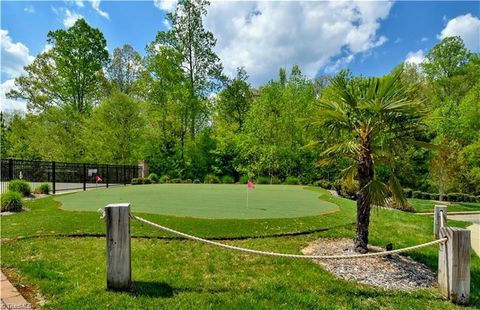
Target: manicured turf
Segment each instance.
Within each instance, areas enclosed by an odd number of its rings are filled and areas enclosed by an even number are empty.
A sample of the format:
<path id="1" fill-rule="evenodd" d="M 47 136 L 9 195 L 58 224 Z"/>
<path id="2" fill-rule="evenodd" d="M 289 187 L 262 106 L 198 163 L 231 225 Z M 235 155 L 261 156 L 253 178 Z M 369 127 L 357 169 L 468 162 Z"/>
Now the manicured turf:
<path id="1" fill-rule="evenodd" d="M 130 202 L 132 211 L 185 217 L 206 218 L 218 219 L 223 218 L 249 219 L 272 218 L 287 218 L 308 216 L 334 211 L 338 209 L 334 204 L 319 199 L 319 194 L 299 186 L 269 185 L 257 185 L 255 189 L 248 190 L 248 208 L 247 204 L 247 185 L 220 185 L 198 184 L 153 184 L 149 185 L 129 186 L 95 190 L 59 196 L 57 198 L 66 210 L 87 211 L 94 211 L 104 207 L 109 203 Z"/>
<path id="2" fill-rule="evenodd" d="M 412 291 L 386 290 L 339 279 L 309 260 L 297 260 L 257 256 L 234 252 L 195 242 L 168 238 L 173 236 L 132 221 L 132 257 L 133 287 L 130 291 L 121 293 L 106 290 L 105 225 L 96 212 L 64 211 L 51 197 L 28 202 L 29 211 L 1 218 L 2 254 L 2 268 L 19 275 L 14 284 L 37 289 L 47 302 L 42 308 L 49 309 L 318 309 L 467 309 L 480 307 L 480 259 L 472 252 L 470 307 L 457 307 L 441 296 L 436 288 Z M 321 238 L 352 238 L 354 234 L 355 205 L 353 201 L 334 197 L 321 188 L 310 188 L 320 199 L 337 205 L 340 211 L 329 214 L 295 218 L 265 219 L 214 219 L 184 218 L 155 214 L 139 214 L 151 221 L 199 236 L 209 238 L 226 238 L 221 242 L 255 249 L 300 254 L 300 250 L 309 242 Z M 382 247 L 391 242 L 398 248 L 414 245 L 432 240 L 432 218 L 410 213 L 380 209 L 371 213 L 370 243 Z M 438 247 L 434 246 L 405 253 L 436 271 L 438 260 Z M 469 223 L 449 221 L 450 226 L 465 227 Z"/>
<path id="3" fill-rule="evenodd" d="M 434 212 L 434 205 L 447 205 L 447 212 L 471 211 L 480 211 L 480 203 L 453 202 L 441 202 L 428 200 L 414 199 L 409 199 L 410 203 L 414 208 L 416 212 Z"/>

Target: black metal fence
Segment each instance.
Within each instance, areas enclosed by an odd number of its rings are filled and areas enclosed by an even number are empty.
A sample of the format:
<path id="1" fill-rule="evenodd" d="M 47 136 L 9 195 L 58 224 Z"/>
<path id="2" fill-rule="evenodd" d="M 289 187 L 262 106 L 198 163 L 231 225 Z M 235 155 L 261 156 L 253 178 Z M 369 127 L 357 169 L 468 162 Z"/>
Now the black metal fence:
<path id="1" fill-rule="evenodd" d="M 49 183 L 53 193 L 75 190 L 85 190 L 90 188 L 105 187 L 129 184 L 132 178 L 137 178 L 140 174 L 140 167 L 135 165 L 87 164 L 89 163 L 73 163 L 50 161 L 39 161 L 12 159 L 1 159 L 0 180 L 0 192 L 3 193 L 8 190 L 8 181 L 15 179 L 22 179 L 31 183 L 32 189 L 42 183 Z"/>

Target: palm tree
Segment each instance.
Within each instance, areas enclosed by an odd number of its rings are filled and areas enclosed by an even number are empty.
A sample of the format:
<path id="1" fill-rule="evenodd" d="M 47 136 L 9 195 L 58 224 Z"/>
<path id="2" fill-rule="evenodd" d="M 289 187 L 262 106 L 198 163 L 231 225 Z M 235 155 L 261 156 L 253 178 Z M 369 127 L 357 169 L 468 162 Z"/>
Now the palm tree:
<path id="1" fill-rule="evenodd" d="M 395 157 L 407 143 L 416 143 L 415 134 L 421 131 L 423 127 L 423 118 L 427 114 L 422 101 L 414 96 L 415 85 L 409 85 L 401 80 L 402 70 L 380 78 L 350 78 L 344 71 L 332 79 L 330 84 L 320 102 L 314 122 L 331 130 L 331 136 L 336 140 L 329 144 L 323 154 L 327 158 L 342 155 L 346 155 L 351 158 L 352 166 L 342 171 L 345 179 L 351 181 L 358 180 L 359 188 L 357 195 L 357 211 L 355 243 L 355 251 L 362 253 L 367 253 L 368 236 L 371 206 L 384 206 L 388 203 L 393 201 L 402 205 L 407 204 L 403 191 L 395 175 L 394 167 Z M 375 165 L 380 163 L 389 167 L 389 178 L 387 182 L 383 182 L 375 176 Z"/>

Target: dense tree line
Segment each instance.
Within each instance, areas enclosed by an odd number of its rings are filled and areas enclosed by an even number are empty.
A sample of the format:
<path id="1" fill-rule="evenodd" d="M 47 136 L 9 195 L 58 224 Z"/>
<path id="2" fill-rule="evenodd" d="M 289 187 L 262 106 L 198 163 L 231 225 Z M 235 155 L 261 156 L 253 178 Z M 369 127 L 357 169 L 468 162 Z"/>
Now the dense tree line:
<path id="1" fill-rule="evenodd" d="M 158 33 L 147 46 L 144 58 L 129 45 L 117 48 L 109 56 L 104 35 L 81 19 L 68 29 L 48 32 L 47 41 L 53 48 L 38 55 L 32 63 L 25 67 L 25 74 L 15 80 L 15 88 L 6 95 L 11 98 L 27 100 L 27 114 L 2 114 L 2 157 L 86 162 L 135 163 L 140 159 L 149 160 L 152 172 L 176 178 L 203 180 L 206 175 L 259 178 L 267 177 L 270 182 L 280 182 L 290 176 L 298 177 L 305 184 L 321 180 L 337 183 L 347 192 L 358 191 L 358 177 L 351 168 L 358 158 L 359 148 L 376 154 L 375 163 L 367 173 L 375 175 L 375 180 L 387 185 L 395 182 L 411 189 L 440 193 L 463 192 L 480 196 L 480 55 L 468 51 L 459 37 L 448 37 L 432 48 L 421 65 L 401 64 L 388 75 L 375 81 L 343 71 L 332 77 L 307 78 L 298 66 L 279 68 L 278 78 L 256 88 L 248 84 L 248 72 L 239 67 L 235 76 L 225 76 L 219 57 L 214 52 L 216 40 L 212 33 L 205 29 L 202 22 L 208 4 L 205 0 L 180 1 L 176 11 L 167 16 L 173 28 Z M 376 92 L 379 86 L 394 80 L 402 92 L 393 94 L 418 103 L 422 116 L 410 113 L 398 114 L 396 110 L 375 110 L 380 96 L 362 92 Z M 360 136 L 352 134 L 366 118 L 379 123 L 377 127 L 372 127 L 372 136 Z M 346 93 L 369 99 L 346 108 Z M 396 123 L 395 131 L 386 122 Z"/>

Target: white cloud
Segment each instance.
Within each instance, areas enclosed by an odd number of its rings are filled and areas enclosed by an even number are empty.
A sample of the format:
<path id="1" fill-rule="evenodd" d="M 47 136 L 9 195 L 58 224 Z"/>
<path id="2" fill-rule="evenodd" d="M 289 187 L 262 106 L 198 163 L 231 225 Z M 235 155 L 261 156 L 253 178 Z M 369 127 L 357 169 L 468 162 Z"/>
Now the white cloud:
<path id="1" fill-rule="evenodd" d="M 9 79 L 0 85 L 0 99 L 1 105 L 0 110 L 3 111 L 26 111 L 26 102 L 11 99 L 7 99 L 5 94 L 9 91 L 14 87 L 14 79 Z"/>
<path id="2" fill-rule="evenodd" d="M 25 7 L 24 10 L 25 12 L 30 13 L 34 13 L 35 11 L 34 7 L 32 6 L 34 5 L 29 5 Z"/>
<path id="3" fill-rule="evenodd" d="M 225 2 L 220 1 L 211 3 L 205 22 L 206 27 L 213 32 L 217 39 L 216 51 L 221 59 L 227 74 L 234 75 L 236 67 L 245 67 L 254 86 L 276 77 L 280 67 L 290 67 L 297 63 L 307 76 L 314 77 L 320 69 L 328 67 L 332 70 L 350 62 L 356 54 L 364 54 L 385 43 L 388 38 L 377 35 L 381 20 L 387 18 L 393 2 L 346 2 L 342 1 L 300 2 L 262 2 Z"/>
<path id="4" fill-rule="evenodd" d="M 91 0 L 91 4 L 93 9 L 100 15 L 108 20 L 110 20 L 109 14 L 106 12 L 101 10 L 100 7 L 100 0 Z"/>
<path id="5" fill-rule="evenodd" d="M 83 0 L 75 0 L 73 1 L 78 7 L 83 8 L 84 6 Z"/>
<path id="6" fill-rule="evenodd" d="M 20 75 L 23 71 L 23 67 L 27 65 L 33 61 L 34 57 L 29 54 L 29 50 L 27 46 L 20 42 L 14 43 L 9 35 L 7 30 L 0 29 L 0 34 L 1 38 L 0 42 L 1 48 L 1 72 L 6 74 L 10 78 L 14 78 Z"/>
<path id="7" fill-rule="evenodd" d="M 409 52 L 406 57 L 405 62 L 406 63 L 412 64 L 419 65 L 425 61 L 425 55 L 423 50 L 421 49 L 415 52 Z"/>
<path id="8" fill-rule="evenodd" d="M 170 12 L 174 10 L 177 4 L 177 0 L 153 0 L 154 4 L 154 6 L 161 10 L 165 11 Z"/>
<path id="9" fill-rule="evenodd" d="M 170 22 L 166 19 L 164 19 L 162 23 L 163 23 L 163 24 L 168 30 L 172 28 L 171 27 Z"/>
<path id="10" fill-rule="evenodd" d="M 428 37 L 422 37 L 420 41 L 423 42 L 425 42 L 429 40 Z"/>
<path id="11" fill-rule="evenodd" d="M 68 28 L 73 26 L 78 19 L 80 19 L 85 18 L 80 14 L 75 12 L 68 9 L 60 9 L 55 12 L 59 12 L 56 14 L 62 15 L 63 21 L 64 26 Z"/>
<path id="12" fill-rule="evenodd" d="M 443 39 L 450 36 L 457 36 L 461 37 L 464 42 L 466 47 L 474 52 L 480 52 L 480 19 L 468 13 L 469 14 L 458 16 L 448 21 L 447 25 L 445 27 L 438 36 L 439 39 Z"/>

